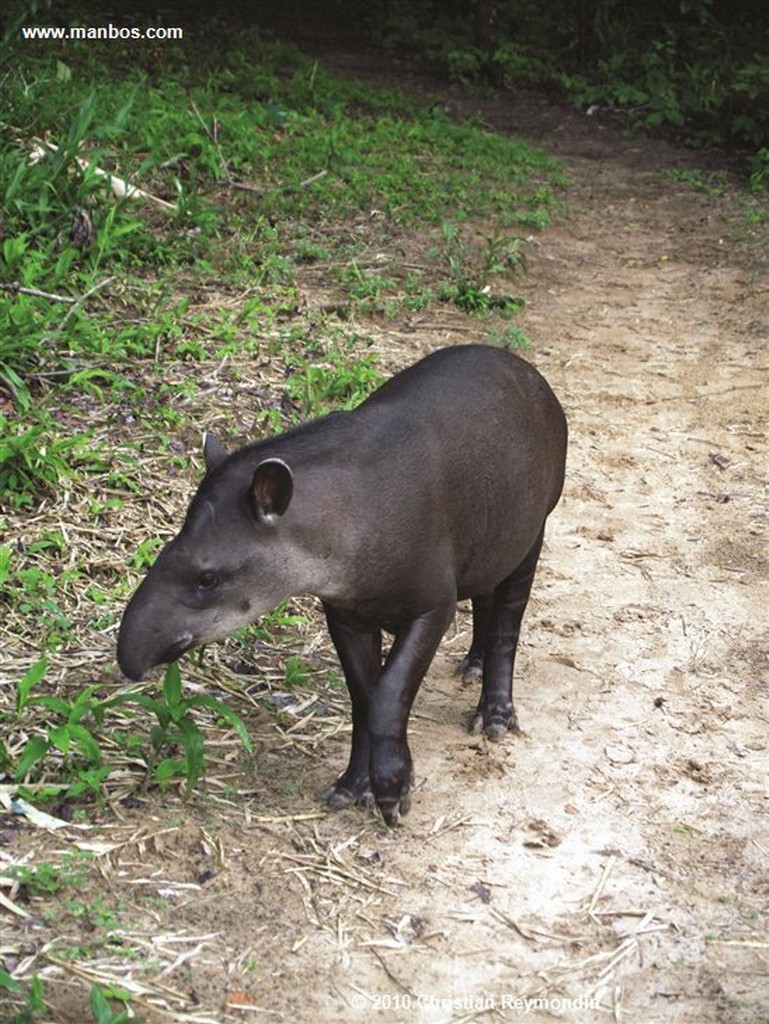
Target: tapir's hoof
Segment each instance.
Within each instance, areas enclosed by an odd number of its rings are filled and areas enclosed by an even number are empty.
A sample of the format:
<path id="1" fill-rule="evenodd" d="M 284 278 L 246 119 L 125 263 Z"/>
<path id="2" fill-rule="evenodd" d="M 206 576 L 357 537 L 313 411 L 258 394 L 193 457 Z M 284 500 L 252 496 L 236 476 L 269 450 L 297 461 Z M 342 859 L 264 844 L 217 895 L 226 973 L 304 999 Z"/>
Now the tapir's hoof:
<path id="1" fill-rule="evenodd" d="M 490 742 L 498 742 L 504 739 L 509 732 L 520 734 L 521 732 L 514 710 L 508 711 L 494 711 L 486 714 L 479 710 L 473 718 L 470 731 L 474 736 L 483 733 Z"/>
<path id="2" fill-rule="evenodd" d="M 473 658 L 468 654 L 458 665 L 456 671 L 461 676 L 463 684 L 472 684 L 482 680 L 483 672 L 482 660 Z"/>
<path id="3" fill-rule="evenodd" d="M 408 814 L 411 806 L 411 792 L 415 783 L 415 778 L 410 756 L 404 764 L 405 773 L 399 769 L 377 773 L 372 771 L 372 788 L 375 794 L 376 804 L 379 809 L 383 819 L 388 826 L 394 826 L 398 824 L 400 818 Z"/>
<path id="4" fill-rule="evenodd" d="M 398 799 L 386 798 L 378 801 L 378 806 L 385 822 L 388 826 L 393 827 L 399 823 L 400 817 L 407 815 L 410 809 L 411 803 L 410 794 L 407 792 Z"/>
<path id="5" fill-rule="evenodd" d="M 356 805 L 361 806 L 368 810 L 373 810 L 375 803 L 368 778 L 355 785 L 348 785 L 342 777 L 320 794 L 320 798 L 331 810 L 339 810 Z"/>

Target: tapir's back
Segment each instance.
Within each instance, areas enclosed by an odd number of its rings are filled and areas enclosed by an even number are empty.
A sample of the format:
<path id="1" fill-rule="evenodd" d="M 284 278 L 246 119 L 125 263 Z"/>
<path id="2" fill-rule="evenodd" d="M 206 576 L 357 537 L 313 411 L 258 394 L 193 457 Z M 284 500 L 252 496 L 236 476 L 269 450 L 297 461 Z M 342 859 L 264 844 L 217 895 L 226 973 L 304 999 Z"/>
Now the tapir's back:
<path id="1" fill-rule="evenodd" d="M 565 418 L 559 403 L 546 381 L 530 363 L 501 349 L 472 345 L 439 350 L 393 378 L 352 414 L 362 446 L 369 450 L 369 486 L 379 491 L 379 528 L 410 539 L 406 545 L 412 564 L 416 552 L 435 553 L 445 560 L 447 549 L 454 565 L 459 596 L 468 596 L 515 568 L 538 538 L 547 515 L 557 503 L 563 485 L 567 435 Z"/>
<path id="2" fill-rule="evenodd" d="M 367 433 L 381 447 L 389 431 L 395 444 L 403 440 L 414 459 L 423 463 L 419 469 L 430 478 L 434 469 L 450 476 L 453 489 L 459 484 L 471 503 L 476 495 L 471 481 L 485 474 L 501 483 L 519 481 L 521 472 L 550 512 L 558 500 L 563 483 L 567 437 L 566 420 L 558 400 L 538 370 L 527 361 L 504 350 L 478 345 L 440 349 L 391 379 L 353 413 L 361 418 L 361 437 Z M 378 419 L 381 430 L 372 429 Z"/>

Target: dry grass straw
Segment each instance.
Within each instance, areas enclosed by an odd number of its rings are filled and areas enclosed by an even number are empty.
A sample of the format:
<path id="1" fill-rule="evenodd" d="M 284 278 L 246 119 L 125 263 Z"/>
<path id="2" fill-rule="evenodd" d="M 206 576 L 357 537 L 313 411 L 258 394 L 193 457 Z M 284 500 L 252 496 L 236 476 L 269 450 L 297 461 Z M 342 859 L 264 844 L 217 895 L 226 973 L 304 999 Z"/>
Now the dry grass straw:
<path id="1" fill-rule="evenodd" d="M 324 837 L 316 825 L 299 833 L 294 826 L 291 831 L 293 850 L 287 850 L 285 845 L 273 849 L 268 856 L 287 874 L 299 881 L 303 894 L 303 904 L 308 922 L 334 935 L 338 949 L 344 953 L 353 945 L 363 941 L 360 922 L 368 923 L 366 915 L 370 908 L 379 904 L 381 896 L 395 897 L 405 884 L 402 880 L 385 873 L 377 856 L 360 844 L 360 839 L 370 830 L 370 826 L 340 842 Z"/>

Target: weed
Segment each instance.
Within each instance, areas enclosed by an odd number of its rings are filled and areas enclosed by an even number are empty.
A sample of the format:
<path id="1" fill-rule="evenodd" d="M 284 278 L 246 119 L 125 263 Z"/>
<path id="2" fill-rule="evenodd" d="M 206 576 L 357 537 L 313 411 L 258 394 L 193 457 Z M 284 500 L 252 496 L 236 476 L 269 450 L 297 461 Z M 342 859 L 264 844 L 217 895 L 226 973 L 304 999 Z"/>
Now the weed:
<path id="1" fill-rule="evenodd" d="M 85 434 L 60 435 L 58 427 L 47 412 L 41 410 L 33 421 L 20 418 L 13 423 L 0 413 L 0 496 L 9 506 L 18 508 L 31 505 L 41 490 L 55 490 L 61 480 L 74 475 L 76 463 L 83 458 L 88 439 Z"/>
<path id="2" fill-rule="evenodd" d="M 308 625 L 309 621 L 306 615 L 298 613 L 289 609 L 287 601 L 283 601 L 277 608 L 261 617 L 257 623 L 243 627 L 232 634 L 234 639 L 246 645 L 259 640 L 265 640 L 271 643 L 275 643 L 277 634 L 287 630 L 300 629 Z"/>
<path id="3" fill-rule="evenodd" d="M 452 303 L 465 312 L 477 315 L 487 314 L 493 310 L 497 310 L 504 315 L 509 316 L 521 311 L 524 305 L 523 299 L 517 296 L 509 295 L 493 295 L 489 285 L 480 286 L 464 279 L 452 284 L 445 285 L 439 292 L 439 297 L 444 301 Z"/>
<path id="4" fill-rule="evenodd" d="M 13 978 L 5 969 L 0 968 L 0 989 L 13 992 L 18 992 L 22 989 L 20 983 Z"/>
<path id="5" fill-rule="evenodd" d="M 721 196 L 725 194 L 728 184 L 725 172 L 721 171 L 704 172 L 695 170 L 680 168 L 668 168 L 663 172 L 666 177 L 687 185 L 709 196 Z"/>
<path id="6" fill-rule="evenodd" d="M 29 984 L 29 989 L 26 995 L 25 1005 L 18 1010 L 11 1019 L 11 1024 L 32 1024 L 36 1021 L 44 1018 L 47 1008 L 43 995 L 43 988 L 42 981 L 39 975 L 34 975 Z M 0 988 L 13 993 L 21 993 L 23 986 L 17 982 L 4 970 L 0 970 Z"/>
<path id="7" fill-rule="evenodd" d="M 201 694 L 189 697 L 183 696 L 180 668 L 177 662 L 172 662 L 165 671 L 162 689 L 162 699 L 154 698 L 140 691 L 132 691 L 107 700 L 101 705 L 104 710 L 121 706 L 135 704 L 153 713 L 158 722 L 150 731 L 151 751 L 149 762 L 150 770 L 155 781 L 162 786 L 180 776 L 185 777 L 188 791 L 193 790 L 204 771 L 204 748 L 202 734 L 190 711 L 203 708 L 210 710 L 234 729 L 248 753 L 254 752 L 243 721 L 230 709 L 209 695 Z M 178 744 L 184 752 L 184 757 L 162 757 L 163 753 Z"/>
<path id="8" fill-rule="evenodd" d="M 234 728 L 249 754 L 252 749 L 245 726 L 234 712 L 209 695 L 183 696 L 178 663 L 170 665 L 165 674 L 161 700 L 135 690 L 103 701 L 96 696 L 97 686 L 84 687 L 73 700 L 49 693 L 34 693 L 45 677 L 48 663 L 45 657 L 33 663 L 17 686 L 16 712 L 18 721 L 31 710 L 39 708 L 45 712 L 47 720 L 43 730 L 28 738 L 14 767 L 14 777 L 21 783 L 54 752 L 62 758 L 62 773 L 70 780 L 64 796 L 73 799 L 89 794 L 98 794 L 113 768 L 104 762 L 99 739 L 93 727 L 100 727 L 109 711 L 120 706 L 135 705 L 154 713 L 158 723 L 150 730 L 151 755 L 148 759 L 149 769 L 155 781 L 163 786 L 176 776 L 185 776 L 189 791 L 194 788 L 203 772 L 204 752 L 202 735 L 191 713 L 197 709 L 207 709 Z M 183 758 L 161 756 L 177 745 L 185 752 Z M 130 736 L 123 742 L 136 754 L 141 742 Z M 95 725 L 89 728 L 85 723 L 90 717 Z M 3 751 L 3 758 L 10 763 L 8 752 Z"/>
<path id="9" fill-rule="evenodd" d="M 30 867 L 18 865 L 12 865 L 5 869 L 4 874 L 25 891 L 25 897 L 29 898 L 34 896 L 43 897 L 59 892 L 62 887 L 59 869 L 47 864 L 42 864 L 34 867 Z"/>
<path id="10" fill-rule="evenodd" d="M 513 350 L 526 351 L 531 347 L 531 343 L 525 331 L 518 324 L 507 324 L 502 331 L 493 331 L 490 338 L 491 342 L 505 348 Z"/>
<path id="11" fill-rule="evenodd" d="M 78 796 L 86 791 L 98 792 L 109 770 L 102 767 L 102 758 L 100 746 L 92 731 L 83 723 L 90 715 L 99 725 L 103 717 L 100 702 L 94 696 L 97 686 L 83 688 L 72 701 L 53 694 L 33 694 L 33 690 L 43 681 L 48 665 L 47 658 L 42 658 L 33 664 L 24 675 L 17 688 L 16 709 L 18 720 L 29 708 L 42 708 L 46 713 L 47 723 L 43 732 L 30 737 L 22 750 L 15 768 L 15 779 L 21 782 L 27 778 L 34 767 L 42 762 L 51 751 L 57 751 L 64 759 L 75 778 L 68 791 L 70 797 Z"/>
<path id="12" fill-rule="evenodd" d="M 750 187 L 753 192 L 764 192 L 769 191 L 769 147 L 761 147 L 750 159 Z"/>
<path id="13" fill-rule="evenodd" d="M 286 661 L 284 668 L 285 676 L 285 685 L 290 689 L 306 687 L 308 680 L 308 676 L 306 671 L 303 667 L 300 658 L 296 656 L 290 656 Z"/>
<path id="14" fill-rule="evenodd" d="M 90 994 L 90 1006 L 95 1024 L 126 1024 L 135 1017 L 129 1006 L 132 997 L 131 993 L 116 986 L 106 986 L 93 984 Z M 122 1003 L 122 1008 L 116 1010 L 111 1006 L 112 1002 Z"/>
<path id="15" fill-rule="evenodd" d="M 87 852 L 77 850 L 68 852 L 64 857 L 61 865 L 57 866 L 45 862 L 35 866 L 19 865 L 10 865 L 3 869 L 3 874 L 24 890 L 25 899 L 45 898 L 58 893 L 63 889 L 80 886 L 85 880 L 88 869 L 93 860 L 93 855 Z"/>
<path id="16" fill-rule="evenodd" d="M 102 899 L 98 898 L 85 903 L 77 900 L 68 900 L 63 905 L 72 917 L 85 923 L 89 930 L 101 929 L 114 930 L 119 927 L 120 921 L 114 911 L 106 907 Z"/>
<path id="17" fill-rule="evenodd" d="M 158 551 L 164 546 L 164 542 L 161 538 L 155 537 L 149 537 L 140 542 L 135 552 L 129 561 L 129 565 L 136 570 L 141 571 L 149 569 L 154 562 Z"/>
<path id="18" fill-rule="evenodd" d="M 438 289 L 437 296 L 441 301 L 451 302 L 466 313 L 484 315 L 496 310 L 504 316 L 510 316 L 523 309 L 523 299 L 508 293 L 494 294 L 490 283 L 491 279 L 509 271 L 522 272 L 525 268 L 525 257 L 522 251 L 522 239 L 516 236 L 507 237 L 497 228 L 489 236 L 482 236 L 482 245 L 471 244 L 453 222 L 444 221 L 441 228 L 444 246 L 433 248 L 428 254 L 434 258 L 440 257 L 448 269 L 450 279 Z"/>
<path id="19" fill-rule="evenodd" d="M 351 409 L 357 406 L 377 387 L 383 383 L 384 378 L 376 366 L 376 357 L 372 354 L 356 358 L 345 352 L 332 351 L 327 354 L 322 362 L 317 359 L 302 361 L 288 381 L 288 393 L 299 405 L 302 418 L 321 416 L 333 409 Z"/>

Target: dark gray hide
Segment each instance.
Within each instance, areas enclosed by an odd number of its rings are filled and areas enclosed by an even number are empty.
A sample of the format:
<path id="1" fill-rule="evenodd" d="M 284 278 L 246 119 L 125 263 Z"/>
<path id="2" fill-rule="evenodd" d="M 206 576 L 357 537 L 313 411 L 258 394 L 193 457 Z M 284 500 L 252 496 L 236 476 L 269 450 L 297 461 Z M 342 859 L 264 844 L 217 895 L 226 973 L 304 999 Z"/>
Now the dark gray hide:
<path id="1" fill-rule="evenodd" d="M 321 598 L 352 700 L 353 736 L 349 766 L 324 796 L 333 808 L 374 799 L 389 825 L 408 810 L 413 767 L 406 736 L 410 707 L 460 598 L 473 600 L 473 641 L 461 668 L 466 676 L 483 679 L 473 727 L 495 741 L 518 727 L 512 701 L 512 674 L 521 621 L 527 603 L 542 542 L 546 517 L 558 501 L 563 483 L 567 435 L 563 410 L 542 376 L 527 362 L 502 350 L 474 345 L 439 350 L 391 379 L 353 412 L 335 414 L 229 454 L 210 436 L 205 443 L 207 473 L 191 503 L 182 531 L 162 552 L 125 610 L 118 640 L 118 661 L 126 676 L 139 680 L 154 666 L 171 661 L 190 648 L 219 639 L 270 610 L 285 597 L 312 594 Z M 386 659 L 382 659 L 382 629 L 395 637 Z"/>

